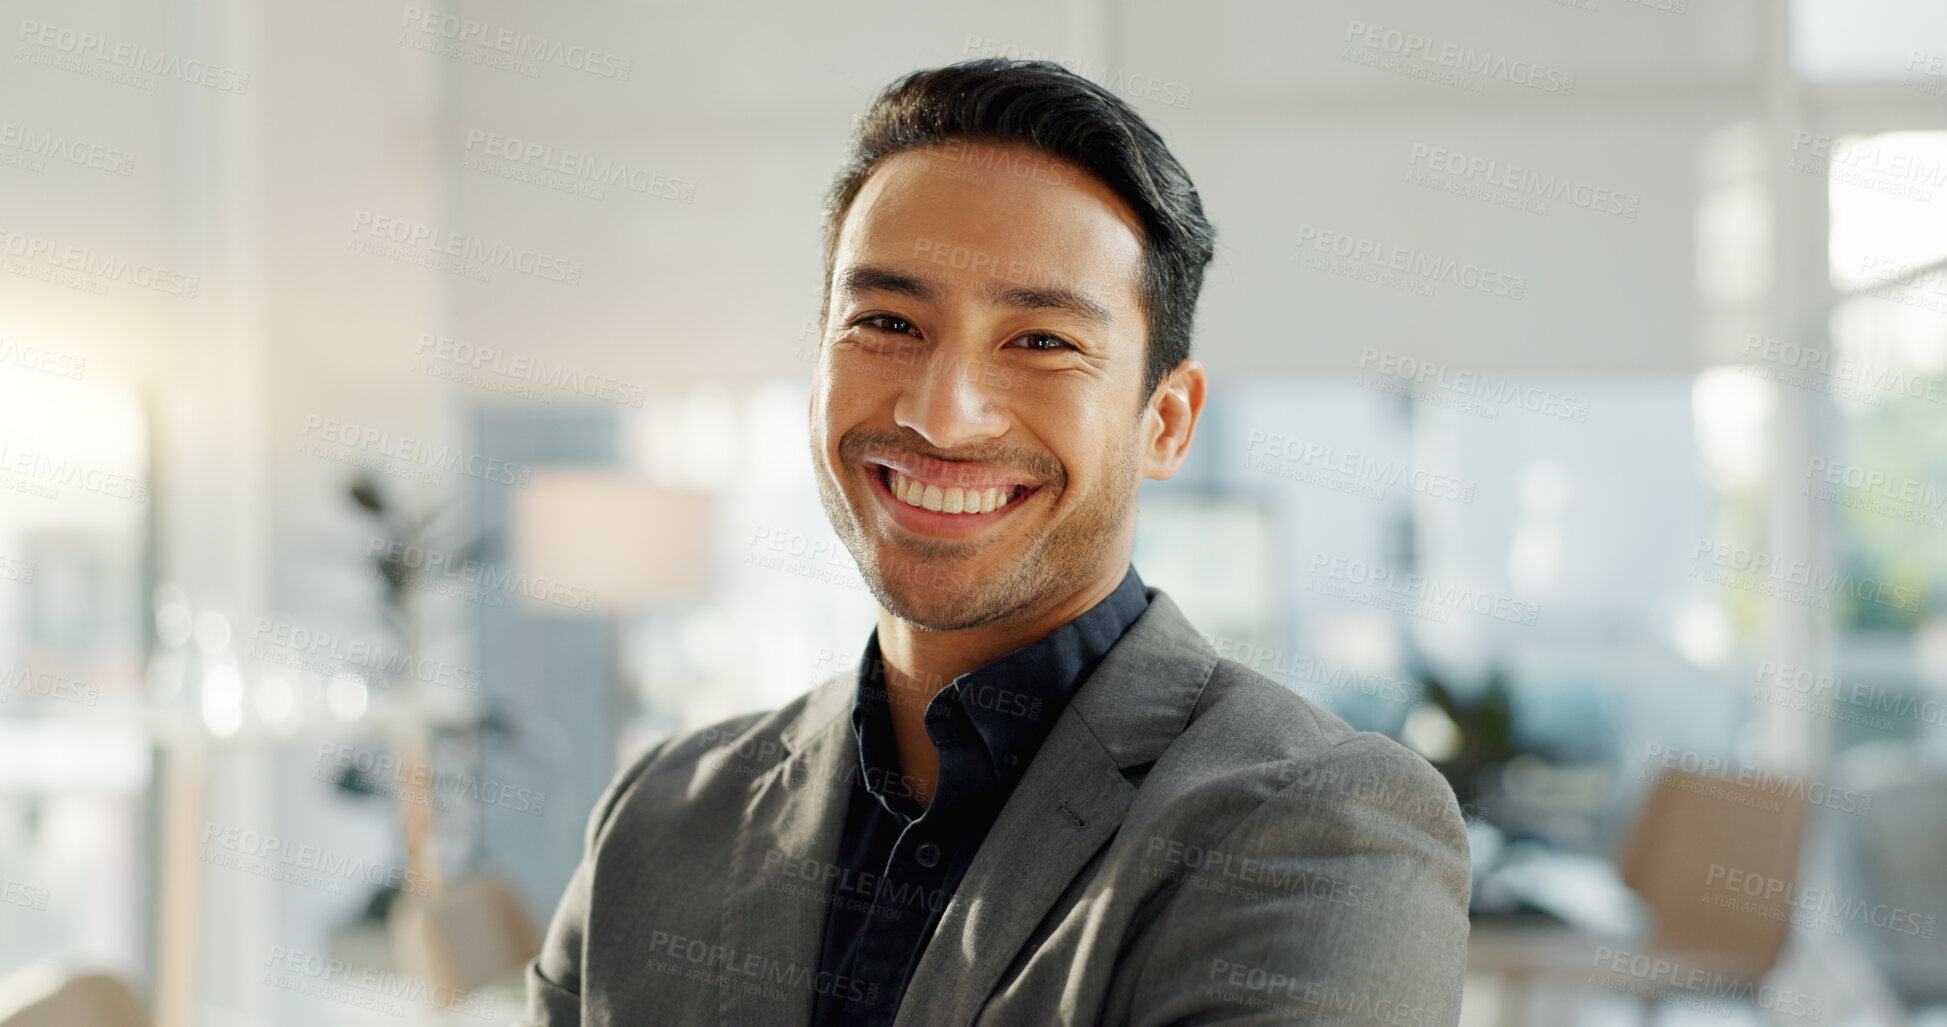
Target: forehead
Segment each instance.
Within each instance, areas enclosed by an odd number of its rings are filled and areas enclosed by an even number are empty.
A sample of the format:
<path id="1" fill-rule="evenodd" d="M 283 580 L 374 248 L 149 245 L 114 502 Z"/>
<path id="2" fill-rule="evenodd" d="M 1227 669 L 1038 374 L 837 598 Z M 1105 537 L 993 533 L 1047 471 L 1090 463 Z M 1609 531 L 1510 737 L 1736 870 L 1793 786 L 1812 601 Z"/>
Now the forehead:
<path id="1" fill-rule="evenodd" d="M 1089 291 L 1113 307 L 1137 305 L 1143 232 L 1138 216 L 1113 190 L 1083 169 L 1026 146 L 953 140 L 939 146 L 905 151 L 884 159 L 867 179 L 842 223 L 834 255 L 835 268 L 864 264 L 905 268 L 945 281 L 972 284 L 1057 285 Z"/>

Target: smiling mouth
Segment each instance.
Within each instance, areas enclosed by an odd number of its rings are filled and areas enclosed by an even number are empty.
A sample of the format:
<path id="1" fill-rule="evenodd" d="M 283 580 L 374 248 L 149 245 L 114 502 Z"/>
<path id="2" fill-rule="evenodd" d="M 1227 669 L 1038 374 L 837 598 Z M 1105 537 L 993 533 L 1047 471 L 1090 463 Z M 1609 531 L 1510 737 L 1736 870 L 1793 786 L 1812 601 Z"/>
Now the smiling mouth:
<path id="1" fill-rule="evenodd" d="M 964 486 L 930 483 L 909 476 L 885 464 L 874 464 L 873 468 L 881 484 L 895 499 L 910 507 L 944 514 L 975 515 L 990 513 L 1002 509 L 1036 491 L 1037 487 L 1023 484 L 973 485 Z"/>

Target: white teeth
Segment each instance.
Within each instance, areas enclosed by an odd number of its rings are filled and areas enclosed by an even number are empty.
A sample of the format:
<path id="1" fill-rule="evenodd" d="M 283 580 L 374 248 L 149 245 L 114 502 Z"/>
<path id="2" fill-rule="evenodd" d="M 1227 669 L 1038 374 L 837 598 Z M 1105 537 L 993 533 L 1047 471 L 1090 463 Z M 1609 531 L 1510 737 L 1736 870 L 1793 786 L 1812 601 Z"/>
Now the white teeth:
<path id="1" fill-rule="evenodd" d="M 956 514 L 987 513 L 1006 505 L 1009 500 L 1012 488 L 996 486 L 980 490 L 952 487 L 943 489 L 939 486 L 926 484 L 893 471 L 888 471 L 889 487 L 894 496 L 906 504 L 937 512 Z"/>

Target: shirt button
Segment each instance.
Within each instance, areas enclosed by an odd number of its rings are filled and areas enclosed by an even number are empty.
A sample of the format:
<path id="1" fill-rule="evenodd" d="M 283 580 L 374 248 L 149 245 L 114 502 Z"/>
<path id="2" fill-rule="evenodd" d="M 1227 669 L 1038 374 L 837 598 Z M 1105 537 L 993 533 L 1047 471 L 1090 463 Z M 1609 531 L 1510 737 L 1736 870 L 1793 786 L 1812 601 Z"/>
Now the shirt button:
<path id="1" fill-rule="evenodd" d="M 915 854 L 915 858 L 922 867 L 930 868 L 935 866 L 939 861 L 941 856 L 941 849 L 934 843 L 929 841 L 919 845 Z"/>

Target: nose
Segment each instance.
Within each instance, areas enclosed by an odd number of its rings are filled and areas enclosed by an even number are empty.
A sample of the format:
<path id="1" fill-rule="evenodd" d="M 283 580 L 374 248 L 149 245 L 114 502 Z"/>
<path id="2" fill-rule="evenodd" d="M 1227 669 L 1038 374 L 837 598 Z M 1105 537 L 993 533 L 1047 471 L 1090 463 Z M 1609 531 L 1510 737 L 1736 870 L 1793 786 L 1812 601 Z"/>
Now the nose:
<path id="1" fill-rule="evenodd" d="M 995 438 L 1007 431 L 1004 413 L 988 383 L 998 376 L 983 373 L 985 359 L 953 346 L 937 345 L 927 350 L 914 376 L 901 391 L 893 412 L 895 422 L 921 434 L 929 443 L 944 450 L 966 442 Z"/>

